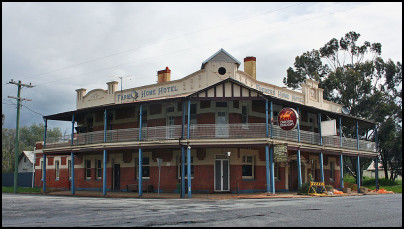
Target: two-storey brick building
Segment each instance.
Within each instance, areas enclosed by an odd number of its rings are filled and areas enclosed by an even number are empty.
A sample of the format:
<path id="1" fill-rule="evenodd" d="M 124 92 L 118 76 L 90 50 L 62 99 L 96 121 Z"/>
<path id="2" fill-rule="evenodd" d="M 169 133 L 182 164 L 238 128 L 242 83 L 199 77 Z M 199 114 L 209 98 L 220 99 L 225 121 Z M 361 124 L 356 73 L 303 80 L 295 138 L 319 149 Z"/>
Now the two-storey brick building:
<path id="1" fill-rule="evenodd" d="M 107 82 L 107 90 L 95 89 L 86 93 L 86 89 L 77 89 L 76 110 L 45 116 L 45 125 L 48 120 L 72 121 L 72 134 L 59 139 L 45 139 L 44 147 L 36 157 L 36 186 L 76 190 L 98 190 L 104 193 L 114 190 L 123 191 L 137 185 L 145 188 L 139 190 L 139 195 L 148 188 L 157 192 L 159 171 L 157 158 L 162 159 L 160 185 L 160 192 L 177 192 L 180 185 L 183 194 L 200 193 L 227 192 L 237 193 L 266 191 L 270 192 L 296 190 L 300 184 L 308 181 L 309 173 L 316 180 L 340 188 L 342 184 L 342 156 L 376 157 L 375 142 L 359 139 L 358 135 L 351 139 L 341 135 L 341 127 L 348 126 L 369 130 L 374 128 L 376 123 L 346 114 L 341 105 L 323 99 L 323 91 L 315 81 L 307 80 L 301 85 L 302 91 L 298 92 L 256 80 L 256 57 L 244 58 L 244 71 L 239 70 L 240 62 L 222 49 L 202 63 L 201 69 L 181 79 L 171 81 L 171 71 L 168 67 L 158 72 L 158 83 L 121 91 L 117 90 L 118 81 Z M 277 121 L 278 113 L 285 107 L 294 108 L 300 114 L 297 128 L 287 131 L 280 128 Z"/>

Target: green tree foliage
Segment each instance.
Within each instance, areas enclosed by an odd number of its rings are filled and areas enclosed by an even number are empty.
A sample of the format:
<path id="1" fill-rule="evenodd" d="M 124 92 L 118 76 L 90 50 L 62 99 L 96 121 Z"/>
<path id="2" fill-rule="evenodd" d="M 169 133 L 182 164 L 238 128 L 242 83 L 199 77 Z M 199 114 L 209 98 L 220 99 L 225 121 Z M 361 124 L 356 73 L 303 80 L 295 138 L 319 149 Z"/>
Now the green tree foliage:
<path id="1" fill-rule="evenodd" d="M 16 131 L 13 129 L 2 128 L 2 172 L 14 171 L 14 167 L 15 163 L 14 164 L 15 152 L 15 135 Z M 24 151 L 33 151 L 35 146 L 35 142 L 43 141 L 44 135 L 44 124 L 33 124 L 27 128 L 27 126 L 20 128 L 19 133 L 20 142 L 19 143 L 19 148 L 21 154 L 23 150 Z M 56 138 L 62 136 L 60 128 L 47 128 L 47 137 L 52 138 L 52 137 Z"/>
<path id="2" fill-rule="evenodd" d="M 388 161 L 394 157 L 395 164 L 401 164 L 401 144 L 398 140 L 402 123 L 402 66 L 400 62 L 395 63 L 391 60 L 385 61 L 380 57 L 382 47 L 380 43 L 371 43 L 366 41 L 361 45 L 357 43 L 361 34 L 354 32 L 349 32 L 338 41 L 335 37 L 318 50 L 313 50 L 295 58 L 294 68 L 289 67 L 287 70 L 287 75 L 283 80 L 284 84 L 294 89 L 300 88 L 301 83 L 308 78 L 319 82 L 319 87 L 324 89 L 324 99 L 332 101 L 342 105 L 350 110 L 350 114 L 354 116 L 372 120 L 378 123 L 378 129 L 388 124 L 384 122 L 389 119 L 394 120 L 395 128 L 387 127 L 387 130 L 395 132 L 390 138 L 381 138 L 379 133 L 379 143 L 378 152 L 381 152 L 381 160 L 387 165 Z M 356 157 L 344 157 L 345 171 L 349 172 L 356 178 L 356 168 L 357 166 Z M 343 131 L 344 135 L 350 137 L 356 137 L 356 131 L 354 126 L 344 126 Z M 370 129 L 366 128 L 360 128 L 360 139 L 369 139 L 369 135 Z M 360 168 L 367 168 L 371 161 L 365 158 L 361 158 Z M 388 150 L 380 147 L 390 147 Z M 386 152 L 386 155 L 382 156 L 382 152 Z"/>

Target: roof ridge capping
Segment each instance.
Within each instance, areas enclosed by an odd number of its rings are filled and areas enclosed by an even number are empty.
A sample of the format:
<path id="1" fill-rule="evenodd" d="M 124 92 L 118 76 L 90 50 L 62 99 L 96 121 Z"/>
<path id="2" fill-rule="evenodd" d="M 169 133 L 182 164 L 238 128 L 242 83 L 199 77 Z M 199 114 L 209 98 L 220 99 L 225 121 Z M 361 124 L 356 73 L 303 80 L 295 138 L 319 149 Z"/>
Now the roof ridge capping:
<path id="1" fill-rule="evenodd" d="M 232 62 L 237 64 L 238 68 L 241 64 L 241 62 L 239 61 L 226 51 L 222 48 L 219 50 L 214 54 L 207 59 L 202 63 L 201 69 L 204 69 L 205 68 L 205 64 L 212 60 L 221 53 L 223 53 L 229 57 L 232 61 Z"/>

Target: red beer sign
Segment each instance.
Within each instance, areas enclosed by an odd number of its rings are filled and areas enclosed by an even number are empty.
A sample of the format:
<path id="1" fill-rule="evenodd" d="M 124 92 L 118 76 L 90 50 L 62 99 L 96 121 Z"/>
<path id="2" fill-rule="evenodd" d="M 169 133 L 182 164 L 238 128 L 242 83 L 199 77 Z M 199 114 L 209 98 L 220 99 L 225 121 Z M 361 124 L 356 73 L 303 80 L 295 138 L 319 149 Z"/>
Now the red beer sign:
<path id="1" fill-rule="evenodd" d="M 284 108 L 279 112 L 278 117 L 278 124 L 281 129 L 286 130 L 290 130 L 294 129 L 297 125 L 298 124 L 299 116 L 295 109 L 289 108 Z"/>

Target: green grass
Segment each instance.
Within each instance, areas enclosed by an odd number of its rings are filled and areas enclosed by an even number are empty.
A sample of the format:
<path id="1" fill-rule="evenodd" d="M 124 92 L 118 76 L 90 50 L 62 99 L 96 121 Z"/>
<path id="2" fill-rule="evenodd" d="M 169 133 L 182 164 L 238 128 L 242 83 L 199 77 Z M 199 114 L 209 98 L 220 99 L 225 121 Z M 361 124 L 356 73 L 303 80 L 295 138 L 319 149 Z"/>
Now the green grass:
<path id="1" fill-rule="evenodd" d="M 40 193 L 42 192 L 41 188 L 35 187 L 36 188 L 24 187 L 17 187 L 17 193 Z M 5 193 L 14 193 L 14 187 L 6 187 L 2 186 L 2 192 Z"/>
<path id="2" fill-rule="evenodd" d="M 393 181 L 387 180 L 384 178 L 379 178 L 379 189 L 383 188 L 384 189 L 388 191 L 392 191 L 395 193 L 402 193 L 402 180 L 397 180 Z M 363 187 L 367 187 L 369 189 L 375 190 L 375 178 L 370 178 L 365 176 L 363 179 L 362 185 Z M 354 177 L 350 176 L 344 176 L 344 182 L 350 183 L 352 184 L 356 184 Z"/>

